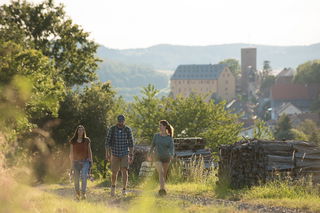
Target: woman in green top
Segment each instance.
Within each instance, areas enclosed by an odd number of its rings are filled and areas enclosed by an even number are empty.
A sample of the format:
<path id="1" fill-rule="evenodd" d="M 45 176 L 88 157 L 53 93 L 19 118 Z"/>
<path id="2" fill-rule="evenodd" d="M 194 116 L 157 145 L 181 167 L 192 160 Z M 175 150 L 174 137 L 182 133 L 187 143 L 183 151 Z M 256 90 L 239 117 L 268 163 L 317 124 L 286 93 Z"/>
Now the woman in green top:
<path id="1" fill-rule="evenodd" d="M 169 124 L 169 122 L 165 120 L 161 120 L 159 123 L 160 133 L 155 134 L 153 138 L 152 145 L 150 150 L 150 154 L 154 155 L 155 165 L 159 175 L 159 180 L 160 186 L 159 195 L 166 195 L 165 184 L 165 178 L 166 180 L 169 164 L 173 157 L 174 153 L 173 133 L 174 131 L 173 127 Z"/>

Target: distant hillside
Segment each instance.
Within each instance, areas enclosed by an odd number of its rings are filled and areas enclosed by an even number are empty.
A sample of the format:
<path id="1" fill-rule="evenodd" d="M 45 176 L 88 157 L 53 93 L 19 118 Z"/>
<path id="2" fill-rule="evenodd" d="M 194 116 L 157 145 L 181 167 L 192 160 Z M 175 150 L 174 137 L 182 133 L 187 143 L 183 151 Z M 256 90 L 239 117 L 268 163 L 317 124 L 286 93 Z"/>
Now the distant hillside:
<path id="1" fill-rule="evenodd" d="M 261 45 L 239 44 L 216 45 L 208 46 L 187 46 L 161 45 L 153 46 L 149 48 L 137 49 L 116 50 L 100 46 L 98 50 L 98 56 L 103 60 L 97 73 L 99 77 L 102 81 L 110 80 L 112 84 L 117 90 L 119 94 L 129 101 L 133 100 L 133 96 L 141 96 L 140 89 L 149 83 L 155 85 L 156 88 L 161 90 L 161 95 L 169 95 L 169 84 L 170 72 L 167 70 L 175 70 L 179 64 L 214 64 L 228 58 L 234 58 L 240 60 L 240 49 L 246 47 L 257 47 L 257 60 L 258 69 L 261 69 L 264 60 L 269 60 L 272 68 L 278 70 L 287 67 L 295 68 L 299 65 L 309 60 L 320 58 L 320 43 L 308 46 L 267 46 Z"/>
<path id="2" fill-rule="evenodd" d="M 162 90 L 162 94 L 165 95 L 169 94 L 168 88 L 169 76 L 163 73 L 155 71 L 152 67 L 144 65 L 139 65 L 127 64 L 110 60 L 105 59 L 99 66 L 97 73 L 100 80 L 104 82 L 107 81 L 111 81 L 112 86 L 116 89 L 119 95 L 120 95 L 128 101 L 132 101 L 134 96 L 140 96 L 141 89 L 149 84 L 153 84 L 157 89 Z"/>
<path id="3" fill-rule="evenodd" d="M 166 45 L 158 45 L 147 48 L 119 50 L 106 48 L 107 47 L 101 46 L 98 50 L 98 56 L 104 58 L 130 64 L 140 64 L 151 65 L 154 69 L 167 70 L 175 70 L 179 64 L 200 64 L 217 63 L 226 58 L 235 58 L 240 60 L 240 49 L 246 47 L 257 47 L 257 61 L 258 69 L 261 68 L 264 60 L 269 60 L 273 69 L 281 69 L 285 67 L 290 67 L 295 68 L 300 64 L 308 60 L 316 59 L 320 59 L 320 43 L 312 45 L 306 46 L 269 46 L 263 45 L 241 44 L 212 45 L 210 46 L 188 46 Z"/>

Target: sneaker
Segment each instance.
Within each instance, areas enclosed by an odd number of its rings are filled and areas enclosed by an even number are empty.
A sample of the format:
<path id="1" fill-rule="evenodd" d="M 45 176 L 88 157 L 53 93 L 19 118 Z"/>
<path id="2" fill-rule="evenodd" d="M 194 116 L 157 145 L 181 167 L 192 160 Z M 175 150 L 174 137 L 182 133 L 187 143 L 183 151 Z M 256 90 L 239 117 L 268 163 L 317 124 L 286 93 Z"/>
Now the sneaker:
<path id="1" fill-rule="evenodd" d="M 159 193 L 159 196 L 165 196 L 167 193 L 165 189 L 160 189 L 158 193 Z"/>
<path id="2" fill-rule="evenodd" d="M 123 189 L 122 191 L 122 195 L 125 196 L 127 195 L 127 193 L 126 189 Z"/>
<path id="3" fill-rule="evenodd" d="M 115 195 L 115 186 L 111 186 L 111 190 L 110 194 L 113 198 Z"/>

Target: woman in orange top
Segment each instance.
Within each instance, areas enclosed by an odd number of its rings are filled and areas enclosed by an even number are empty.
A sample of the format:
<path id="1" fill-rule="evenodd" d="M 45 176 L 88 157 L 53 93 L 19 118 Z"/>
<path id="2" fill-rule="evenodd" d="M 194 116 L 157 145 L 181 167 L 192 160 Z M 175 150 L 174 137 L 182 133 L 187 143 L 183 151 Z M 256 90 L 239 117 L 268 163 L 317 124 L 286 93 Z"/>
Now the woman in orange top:
<path id="1" fill-rule="evenodd" d="M 71 160 L 74 171 L 74 185 L 76 193 L 76 199 L 78 200 L 82 199 L 86 199 L 87 177 L 88 177 L 89 169 L 93 162 L 92 159 L 91 143 L 90 139 L 86 136 L 86 132 L 84 126 L 80 125 L 76 128 L 76 129 L 74 134 L 69 143 L 70 143 L 70 160 Z M 82 182 L 81 187 L 81 191 L 82 193 L 80 195 L 80 183 L 79 185 L 80 173 Z"/>

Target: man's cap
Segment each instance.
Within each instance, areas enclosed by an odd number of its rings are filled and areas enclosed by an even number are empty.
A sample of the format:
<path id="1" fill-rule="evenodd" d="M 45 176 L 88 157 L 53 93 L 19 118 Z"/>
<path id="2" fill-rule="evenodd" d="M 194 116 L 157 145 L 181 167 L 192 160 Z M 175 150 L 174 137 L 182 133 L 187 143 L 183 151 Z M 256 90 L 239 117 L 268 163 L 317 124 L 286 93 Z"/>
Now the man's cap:
<path id="1" fill-rule="evenodd" d="M 119 123 L 120 122 L 125 121 L 125 116 L 121 114 L 122 115 L 118 115 L 117 119 Z"/>

